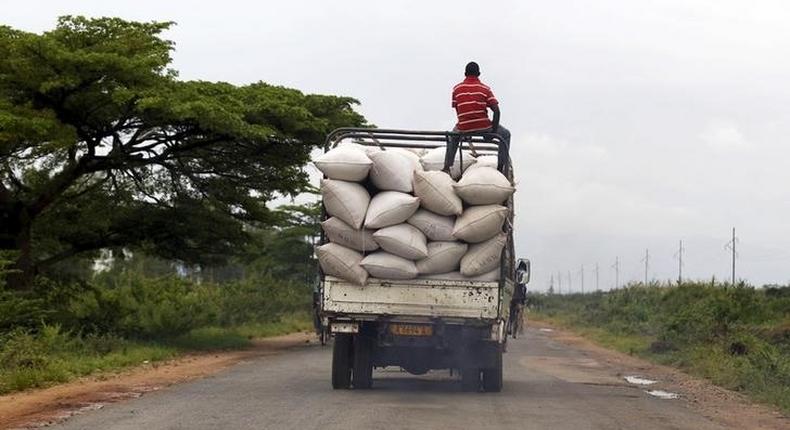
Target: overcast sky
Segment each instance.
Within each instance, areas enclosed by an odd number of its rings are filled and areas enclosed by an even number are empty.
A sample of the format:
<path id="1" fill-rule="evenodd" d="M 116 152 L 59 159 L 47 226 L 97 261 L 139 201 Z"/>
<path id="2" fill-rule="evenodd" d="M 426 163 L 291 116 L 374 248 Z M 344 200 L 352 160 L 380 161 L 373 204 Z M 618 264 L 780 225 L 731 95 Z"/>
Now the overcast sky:
<path id="1" fill-rule="evenodd" d="M 570 271 L 575 291 L 580 288 L 580 268 L 584 265 L 586 290 L 595 287 L 594 266 L 600 264 L 600 289 L 613 287 L 615 257 L 621 260 L 620 282 L 643 279 L 645 249 L 650 251 L 649 277 L 664 280 L 677 277 L 677 241 L 684 240 L 684 276 L 699 279 L 730 277 L 729 255 L 723 248 L 735 226 L 739 237 L 738 276 L 756 284 L 790 281 L 790 4 L 785 0 L 649 0 L 459 1 L 176 1 L 30 1 L 4 3 L 1 23 L 38 33 L 52 27 L 58 15 L 118 16 L 138 20 L 172 20 L 179 24 L 166 36 L 176 42 L 175 65 L 183 79 L 220 80 L 240 84 L 262 80 L 311 92 L 350 95 L 362 101 L 361 112 L 376 125 L 395 128 L 451 129 L 455 116 L 449 106 L 450 88 L 461 79 L 466 61 L 480 62 L 483 80 L 491 86 L 501 102 L 502 122 L 513 132 L 513 155 L 517 177 L 517 253 L 533 260 L 535 289 L 546 289 L 551 277 L 561 273 L 566 290 Z"/>

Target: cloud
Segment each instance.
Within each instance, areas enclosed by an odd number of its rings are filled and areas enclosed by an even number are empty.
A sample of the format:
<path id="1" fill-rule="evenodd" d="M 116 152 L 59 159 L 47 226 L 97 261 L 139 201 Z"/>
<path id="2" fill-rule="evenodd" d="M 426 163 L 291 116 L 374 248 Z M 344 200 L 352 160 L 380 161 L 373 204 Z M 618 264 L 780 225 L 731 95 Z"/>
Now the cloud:
<path id="1" fill-rule="evenodd" d="M 718 120 L 712 122 L 700 133 L 699 137 L 710 148 L 718 150 L 736 150 L 748 147 L 749 143 L 744 135 L 736 125 L 725 121 Z"/>

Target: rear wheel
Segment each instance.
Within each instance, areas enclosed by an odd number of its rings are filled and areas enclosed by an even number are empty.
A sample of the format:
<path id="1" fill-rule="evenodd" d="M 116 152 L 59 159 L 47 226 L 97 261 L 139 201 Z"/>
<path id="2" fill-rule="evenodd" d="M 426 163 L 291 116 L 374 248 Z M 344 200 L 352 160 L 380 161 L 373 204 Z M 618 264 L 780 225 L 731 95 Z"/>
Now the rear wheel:
<path id="1" fill-rule="evenodd" d="M 483 390 L 486 392 L 500 392 L 503 384 L 503 374 L 502 351 L 498 350 L 495 354 L 494 367 L 490 368 L 486 368 L 482 370 L 482 380 Z"/>
<path id="2" fill-rule="evenodd" d="M 465 368 L 461 370 L 461 385 L 462 391 L 469 392 L 475 392 L 479 391 L 480 385 L 480 369 L 474 368 Z"/>
<path id="3" fill-rule="evenodd" d="M 354 338 L 354 351 L 353 374 L 353 385 L 355 389 L 369 389 L 372 385 L 373 362 L 372 361 L 374 342 L 372 338 L 358 333 Z"/>
<path id="4" fill-rule="evenodd" d="M 348 334 L 336 334 L 333 347 L 332 370 L 332 385 L 333 389 L 346 389 L 350 388 L 351 382 L 351 365 L 352 343 L 352 337 Z"/>

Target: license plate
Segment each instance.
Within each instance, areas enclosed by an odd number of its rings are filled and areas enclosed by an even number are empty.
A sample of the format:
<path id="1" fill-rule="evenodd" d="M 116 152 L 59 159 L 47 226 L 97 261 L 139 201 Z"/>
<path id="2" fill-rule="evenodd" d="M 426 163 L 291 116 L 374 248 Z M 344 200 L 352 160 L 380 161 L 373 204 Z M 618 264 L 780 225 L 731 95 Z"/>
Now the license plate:
<path id="1" fill-rule="evenodd" d="M 428 325 L 400 324 L 393 324 L 388 327 L 390 327 L 390 331 L 393 335 L 404 336 L 432 336 L 433 333 L 432 326 Z"/>

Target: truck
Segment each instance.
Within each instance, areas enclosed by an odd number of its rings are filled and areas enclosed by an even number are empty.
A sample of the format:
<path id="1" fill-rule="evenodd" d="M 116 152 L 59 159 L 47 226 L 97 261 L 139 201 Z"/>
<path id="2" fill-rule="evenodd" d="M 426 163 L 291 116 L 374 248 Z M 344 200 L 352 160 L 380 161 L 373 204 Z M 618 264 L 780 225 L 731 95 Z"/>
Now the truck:
<path id="1" fill-rule="evenodd" d="M 319 280 L 316 295 L 319 323 L 334 340 L 332 347 L 331 382 L 334 389 L 369 389 L 373 384 L 373 368 L 395 366 L 418 376 L 436 368 L 459 372 L 463 391 L 499 392 L 503 385 L 503 354 L 506 350 L 508 334 L 520 308 L 511 303 L 515 285 L 516 266 L 513 237 L 513 196 L 505 203 L 510 211 L 503 228 L 507 239 L 500 258 L 500 277 L 495 281 L 456 279 L 430 279 L 425 277 L 408 280 L 371 279 L 363 286 L 324 274 L 319 270 Z M 490 133 L 462 133 L 443 131 L 418 131 L 368 128 L 341 128 L 327 135 L 324 151 L 329 150 L 345 141 L 379 148 L 431 149 L 444 146 L 452 139 L 460 139 L 461 158 L 466 150 L 473 155 L 495 155 L 506 158 L 500 171 L 512 182 L 513 173 L 505 141 L 498 135 Z M 518 266 L 527 269 L 519 274 L 522 285 L 529 281 L 529 260 Z M 321 244 L 328 240 L 322 233 Z"/>

